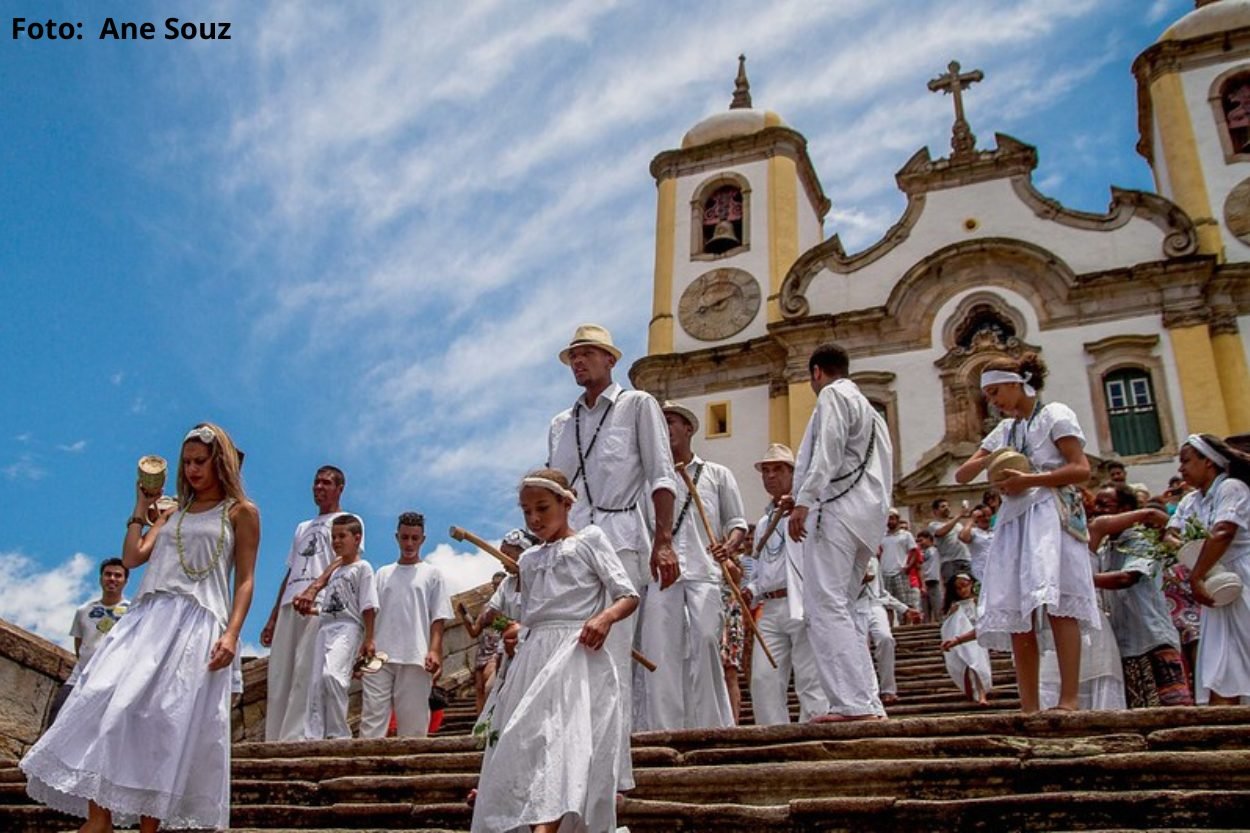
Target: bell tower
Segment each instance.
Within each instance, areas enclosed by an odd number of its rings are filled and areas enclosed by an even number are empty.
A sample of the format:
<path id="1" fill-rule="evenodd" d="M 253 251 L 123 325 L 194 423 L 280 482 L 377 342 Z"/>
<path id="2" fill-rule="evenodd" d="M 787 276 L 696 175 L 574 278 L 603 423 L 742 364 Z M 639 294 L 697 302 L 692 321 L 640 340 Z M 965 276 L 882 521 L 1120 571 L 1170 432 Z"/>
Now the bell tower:
<path id="1" fill-rule="evenodd" d="M 830 207 L 806 152 L 806 140 L 773 112 L 754 108 L 744 57 L 740 56 L 729 110 L 705 118 L 686 132 L 679 149 L 664 151 L 653 160 L 650 170 L 658 185 L 653 308 L 648 341 L 649 356 L 680 353 L 743 342 L 766 335 L 767 325 L 781 320 L 778 296 L 783 278 L 800 253 L 821 242 L 823 218 Z"/>
<path id="2" fill-rule="evenodd" d="M 1138 88 L 1139 134 L 1138 151 L 1151 165 L 1159 193 L 1179 205 L 1191 217 L 1197 232 L 1199 254 L 1213 258 L 1216 264 L 1250 262 L 1250 0 L 1196 0 L 1195 8 L 1165 30 L 1157 42 L 1142 53 L 1132 65 Z M 1164 318 L 1183 391 L 1189 430 L 1223 434 L 1250 431 L 1250 371 L 1233 298 L 1216 283 L 1203 299 L 1189 302 Z"/>

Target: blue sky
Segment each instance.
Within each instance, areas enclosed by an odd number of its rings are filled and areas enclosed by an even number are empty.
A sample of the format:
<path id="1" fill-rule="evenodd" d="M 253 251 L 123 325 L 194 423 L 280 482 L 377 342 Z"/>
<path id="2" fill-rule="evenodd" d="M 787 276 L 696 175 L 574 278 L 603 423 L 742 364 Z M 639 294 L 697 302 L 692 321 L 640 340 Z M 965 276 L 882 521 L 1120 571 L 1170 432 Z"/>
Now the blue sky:
<path id="1" fill-rule="evenodd" d="M 852 252 L 872 244 L 903 209 L 892 175 L 921 146 L 946 154 L 951 102 L 924 87 L 953 58 L 987 74 L 965 99 L 981 147 L 999 130 L 1039 147 L 1038 187 L 1075 209 L 1105 210 L 1111 185 L 1153 190 L 1150 172 L 1138 155 L 1132 59 L 1193 4 L 1187 0 L 995 0 L 958 4 L 897 0 L 707 4 L 517 3 L 133 2 L 111 4 L 0 0 L 0 390 L 0 502 L 9 521 L 0 528 L 0 616 L 64 643 L 72 608 L 92 593 L 97 560 L 117 553 L 131 506 L 135 460 L 147 452 L 175 458 L 182 433 L 199 419 L 220 422 L 248 453 L 246 480 L 264 518 L 258 595 L 243 638 L 256 643 L 296 522 L 314 512 L 309 487 L 317 465 L 332 461 L 349 474 L 344 505 L 365 517 L 373 562 L 391 560 L 394 516 L 409 507 L 424 511 L 436 560 L 463 585 L 490 573 L 491 564 L 448 547 L 444 531 L 454 523 L 495 538 L 520 521 L 513 502 L 516 479 L 544 459 L 546 421 L 579 393 L 555 355 L 581 321 L 610 326 L 629 363 L 643 353 L 651 300 L 655 201 L 647 163 L 701 118 L 728 106 L 738 52 L 746 52 L 755 106 L 775 110 L 804 135 L 833 208 L 826 225 Z M 12 40 L 12 17 L 83 21 L 84 41 Z M 231 21 L 229 42 L 161 40 L 165 18 Z M 108 15 L 157 24 L 158 40 L 120 43 L 94 39 Z"/>

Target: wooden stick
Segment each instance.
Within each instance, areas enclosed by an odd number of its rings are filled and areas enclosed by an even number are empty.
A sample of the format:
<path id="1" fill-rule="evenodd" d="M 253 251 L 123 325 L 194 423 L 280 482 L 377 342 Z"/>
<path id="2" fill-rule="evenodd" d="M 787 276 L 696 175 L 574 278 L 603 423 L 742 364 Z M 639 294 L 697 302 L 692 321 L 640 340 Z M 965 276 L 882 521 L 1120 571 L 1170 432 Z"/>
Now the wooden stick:
<path id="1" fill-rule="evenodd" d="M 733 579 L 727 563 L 723 561 L 718 561 L 725 581 L 729 586 L 742 611 L 742 619 L 749 637 L 758 642 L 767 659 L 774 669 L 779 667 L 755 625 L 754 619 L 738 585 Z M 685 483 L 692 501 L 696 507 L 709 541 L 709 546 L 715 545 L 717 540 L 695 485 L 686 469 L 684 463 L 674 466 Z"/>
<path id="2" fill-rule="evenodd" d="M 762 552 L 768 540 L 777 528 L 781 520 L 789 514 L 776 511 L 767 528 L 755 549 L 753 553 L 757 556 Z"/>
<path id="3" fill-rule="evenodd" d="M 460 527 L 452 526 L 449 531 L 449 536 L 455 540 L 468 542 L 496 558 L 510 572 L 519 577 L 519 568 L 517 562 L 478 536 Z M 650 672 L 655 672 L 658 666 L 638 651 L 634 649 L 631 653 L 632 658 Z"/>

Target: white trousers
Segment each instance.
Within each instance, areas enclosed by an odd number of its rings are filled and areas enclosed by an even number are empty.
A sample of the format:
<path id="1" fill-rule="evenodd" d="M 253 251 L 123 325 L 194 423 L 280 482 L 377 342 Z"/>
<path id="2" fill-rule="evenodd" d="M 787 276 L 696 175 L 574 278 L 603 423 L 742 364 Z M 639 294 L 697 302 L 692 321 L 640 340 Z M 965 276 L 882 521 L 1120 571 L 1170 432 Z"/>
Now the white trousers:
<path id="1" fill-rule="evenodd" d="M 836 520 L 835 513 L 827 508 L 821 532 L 815 530 L 818 513 L 813 511 L 808 517 L 808 533 L 803 550 L 807 575 L 804 584 L 804 602 L 809 634 L 823 688 L 830 705 L 830 712 L 846 716 L 884 715 L 869 649 L 857 626 L 854 602 L 860 590 L 873 551 L 866 547 Z"/>
<path id="2" fill-rule="evenodd" d="M 309 683 L 308 709 L 305 724 L 305 739 L 351 738 L 351 733 L 347 720 L 348 698 L 353 668 L 363 640 L 363 629 L 353 621 L 322 622 L 317 636 L 315 656 Z"/>
<path id="3" fill-rule="evenodd" d="M 613 625 L 603 648 L 610 656 L 616 669 L 619 683 L 622 736 L 620 747 L 620 772 L 617 786 L 622 790 L 630 790 L 635 786 L 630 745 L 630 736 L 632 731 L 634 702 L 633 691 L 633 673 L 631 652 L 634 646 L 640 618 L 636 612 Z M 649 553 L 644 554 L 634 550 L 618 550 L 617 554 L 634 588 L 641 594 L 649 581 Z"/>
<path id="4" fill-rule="evenodd" d="M 289 603 L 279 609 L 268 661 L 266 720 L 265 740 L 270 741 L 302 740 L 305 736 L 305 717 L 308 709 L 309 683 L 320 622 L 318 616 L 302 616 Z"/>
<path id="5" fill-rule="evenodd" d="M 756 726 L 790 723 L 787 690 L 792 671 L 800 705 L 800 722 L 809 722 L 813 717 L 829 713 L 829 703 L 824 694 L 805 622 L 791 618 L 787 598 L 765 600 L 756 627 L 777 663 L 777 668 L 773 669 L 759 644 L 753 641 L 750 688 Z"/>
<path id="6" fill-rule="evenodd" d="M 656 581 L 648 586 L 642 609 L 640 629 L 640 651 L 658 666 L 656 671 L 636 674 L 640 683 L 635 693 L 643 699 L 638 710 L 637 730 L 665 730 L 730 727 L 734 724 L 720 653 L 724 614 L 719 582 L 679 580 L 664 591 Z"/>
<path id="7" fill-rule="evenodd" d="M 397 737 L 427 737 L 430 719 L 429 698 L 433 682 L 432 676 L 421 664 L 397 663 L 387 662 L 377 673 L 362 675 L 362 711 L 359 735 L 363 738 L 385 738 L 392 710 L 396 717 Z"/>
<path id="8" fill-rule="evenodd" d="M 861 627 L 861 639 L 867 640 L 871 648 L 879 680 L 880 693 L 885 694 L 897 694 L 895 667 L 896 640 L 893 636 L 887 611 L 882 605 L 868 604 L 865 609 L 861 607 L 857 619 Z"/>

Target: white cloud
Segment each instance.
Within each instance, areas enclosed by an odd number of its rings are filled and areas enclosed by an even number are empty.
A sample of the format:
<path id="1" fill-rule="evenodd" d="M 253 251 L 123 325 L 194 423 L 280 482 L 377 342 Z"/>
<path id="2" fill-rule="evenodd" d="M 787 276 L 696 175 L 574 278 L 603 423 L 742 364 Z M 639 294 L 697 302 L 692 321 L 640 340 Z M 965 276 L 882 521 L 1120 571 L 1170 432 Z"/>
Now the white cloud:
<path id="1" fill-rule="evenodd" d="M 127 375 L 123 372 L 119 371 L 112 374 L 109 378 L 110 383 L 114 386 L 119 386 L 124 380 Z"/>
<path id="2" fill-rule="evenodd" d="M 458 552 L 448 543 L 439 543 L 430 554 L 424 555 L 423 560 L 437 567 L 443 575 L 449 594 L 454 595 L 490 582 L 493 575 L 502 569 L 499 562 L 491 556 L 475 550 L 471 552 Z"/>
<path id="3" fill-rule="evenodd" d="M 84 451 L 88 444 L 87 440 L 81 439 L 71 444 L 57 444 L 56 449 L 69 453 L 80 453 Z"/>
<path id="4" fill-rule="evenodd" d="M 68 635 L 76 609 L 90 598 L 96 589 L 96 561 L 83 553 L 77 553 L 53 568 L 46 569 L 21 552 L 2 552 L 0 556 L 0 587 L 5 588 L 0 595 L 0 618 L 72 650 L 73 639 Z"/>
<path id="5" fill-rule="evenodd" d="M 34 436 L 29 432 L 24 432 L 14 436 L 14 440 L 22 444 L 29 444 Z"/>
<path id="6" fill-rule="evenodd" d="M 1149 9 L 1146 13 L 1146 20 L 1150 23 L 1158 23 L 1168 16 L 1173 6 L 1176 5 L 1175 0 L 1153 0 Z"/>
<path id="7" fill-rule="evenodd" d="M 240 645 L 239 652 L 239 657 L 265 657 L 269 655 L 270 649 L 259 644 L 244 640 Z"/>
<path id="8" fill-rule="evenodd" d="M 146 413 L 147 409 L 147 402 L 143 396 L 136 396 L 132 401 L 130 407 L 130 414 L 139 415 Z"/>
<path id="9" fill-rule="evenodd" d="M 23 480 L 36 481 L 44 479 L 48 474 L 47 470 L 38 464 L 35 457 L 30 454 L 22 454 L 16 461 L 0 469 L 5 478 L 11 481 Z"/>

